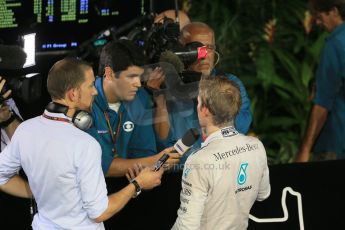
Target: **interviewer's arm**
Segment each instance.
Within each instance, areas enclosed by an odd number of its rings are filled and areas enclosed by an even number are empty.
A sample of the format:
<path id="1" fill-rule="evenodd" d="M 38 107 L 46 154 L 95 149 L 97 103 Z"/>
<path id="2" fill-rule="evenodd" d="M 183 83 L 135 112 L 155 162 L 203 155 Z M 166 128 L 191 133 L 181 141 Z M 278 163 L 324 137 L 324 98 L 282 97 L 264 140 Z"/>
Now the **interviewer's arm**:
<path id="1" fill-rule="evenodd" d="M 15 175 L 6 183 L 2 185 L 0 185 L 0 190 L 11 195 L 23 198 L 30 198 L 32 197 L 32 193 L 28 183 L 24 179 L 17 175 Z"/>
<path id="2" fill-rule="evenodd" d="M 17 142 L 18 142 L 18 137 L 15 133 L 10 143 L 0 154 L 0 190 L 1 190 L 12 195 L 27 198 L 31 198 L 32 194 L 30 189 L 28 183 L 19 176 L 18 177 L 18 172 L 21 166 L 20 162 L 19 149 Z"/>
<path id="3" fill-rule="evenodd" d="M 135 186 L 131 183 L 118 192 L 108 196 L 108 206 L 106 210 L 98 217 L 94 219 L 96 223 L 102 222 L 108 219 L 121 210 L 128 202 L 132 198 L 135 193 Z M 139 174 L 135 179 L 139 185 L 143 189 L 151 189 L 161 184 L 161 178 L 164 171 L 163 168 L 156 172 L 148 168 L 147 168 L 142 171 Z"/>
<path id="4" fill-rule="evenodd" d="M 167 148 L 159 153 L 155 155 L 147 157 L 142 158 L 130 159 L 125 159 L 118 157 L 113 159 L 106 175 L 108 177 L 118 177 L 125 176 L 128 171 L 129 168 L 132 168 L 137 164 L 141 165 L 145 167 L 149 167 L 153 166 L 156 161 L 164 154 L 168 154 L 169 155 L 169 159 L 167 160 L 166 164 L 171 165 L 177 164 L 179 162 L 180 156 L 178 153 L 172 153 L 174 150 L 173 146 L 169 148 Z"/>
<path id="5" fill-rule="evenodd" d="M 121 210 L 128 202 L 131 199 L 135 193 L 135 188 L 133 184 L 130 184 L 118 192 L 110 195 L 108 197 L 109 200 L 107 209 L 103 212 L 101 216 L 97 217 L 97 218 L 93 220 L 98 223 L 102 222 L 108 219 Z"/>

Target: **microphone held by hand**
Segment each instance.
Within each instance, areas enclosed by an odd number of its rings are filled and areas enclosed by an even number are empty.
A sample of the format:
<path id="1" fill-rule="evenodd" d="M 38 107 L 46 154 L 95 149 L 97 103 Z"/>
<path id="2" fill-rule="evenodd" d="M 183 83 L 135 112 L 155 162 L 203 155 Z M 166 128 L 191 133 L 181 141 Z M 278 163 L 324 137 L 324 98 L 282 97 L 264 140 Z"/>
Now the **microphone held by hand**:
<path id="1" fill-rule="evenodd" d="M 159 171 L 159 170 L 166 161 L 167 161 L 169 157 L 170 156 L 166 154 L 162 154 L 164 155 L 155 163 L 153 171 Z"/>
<path id="2" fill-rule="evenodd" d="M 191 128 L 185 133 L 183 137 L 176 142 L 174 146 L 175 150 L 181 155 L 182 155 L 197 141 L 200 136 L 199 130 L 195 128 Z"/>

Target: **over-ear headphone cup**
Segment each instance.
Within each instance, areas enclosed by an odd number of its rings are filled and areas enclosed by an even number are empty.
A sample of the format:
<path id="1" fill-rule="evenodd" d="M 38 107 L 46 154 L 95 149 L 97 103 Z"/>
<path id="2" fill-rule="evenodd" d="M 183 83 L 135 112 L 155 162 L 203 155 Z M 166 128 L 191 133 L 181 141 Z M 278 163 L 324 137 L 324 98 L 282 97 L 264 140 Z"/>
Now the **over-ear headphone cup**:
<path id="1" fill-rule="evenodd" d="M 85 131 L 91 127 L 93 123 L 93 119 L 91 114 L 86 111 L 80 110 L 78 111 L 76 111 L 72 119 L 72 121 L 76 127 L 80 129 Z"/>
<path id="2" fill-rule="evenodd" d="M 55 102 L 51 102 L 46 106 L 46 110 L 49 112 L 54 113 L 62 113 L 66 115 L 68 110 L 68 107 L 65 105 Z"/>

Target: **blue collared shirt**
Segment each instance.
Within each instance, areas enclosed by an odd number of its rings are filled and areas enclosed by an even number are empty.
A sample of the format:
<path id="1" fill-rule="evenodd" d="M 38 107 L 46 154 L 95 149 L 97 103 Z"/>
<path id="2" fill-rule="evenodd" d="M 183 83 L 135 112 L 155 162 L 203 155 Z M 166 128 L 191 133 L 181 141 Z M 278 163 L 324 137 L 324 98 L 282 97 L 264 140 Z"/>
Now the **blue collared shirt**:
<path id="1" fill-rule="evenodd" d="M 328 38 L 323 49 L 320 62 L 316 74 L 316 95 L 314 101 L 314 103 L 327 109 L 328 111 L 328 116 L 324 126 L 321 131 L 320 134 L 316 140 L 313 151 L 316 154 L 324 152 L 335 152 L 337 155 L 337 159 L 341 159 L 345 158 L 345 82 L 345 22 L 338 26 L 337 26 Z"/>
<path id="2" fill-rule="evenodd" d="M 156 146 L 155 135 L 152 123 L 153 119 L 152 116 L 153 112 L 148 95 L 143 88 L 139 89 L 133 101 L 127 102 L 121 102 L 121 104 L 118 112 L 110 109 L 103 90 L 103 78 L 97 78 L 95 83 L 98 93 L 92 105 L 92 115 L 94 119 L 93 125 L 87 132 L 95 138 L 100 144 L 102 148 L 102 168 L 104 173 L 106 174 L 115 155 L 115 154 L 123 158 L 136 158 L 150 156 L 157 153 Z M 115 146 L 108 127 L 107 121 L 105 117 L 105 111 L 109 117 L 109 122 L 115 138 Z"/>

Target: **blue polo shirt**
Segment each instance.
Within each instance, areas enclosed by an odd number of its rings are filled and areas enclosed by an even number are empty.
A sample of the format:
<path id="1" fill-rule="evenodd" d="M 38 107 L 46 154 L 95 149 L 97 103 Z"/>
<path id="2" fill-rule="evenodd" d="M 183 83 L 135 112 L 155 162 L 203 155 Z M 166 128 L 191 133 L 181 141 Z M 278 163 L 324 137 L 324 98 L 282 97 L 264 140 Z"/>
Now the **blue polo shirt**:
<path id="1" fill-rule="evenodd" d="M 115 149 L 116 155 L 122 158 L 139 158 L 153 155 L 157 153 L 156 146 L 155 135 L 152 124 L 152 108 L 149 103 L 150 99 L 145 90 L 141 88 L 138 91 L 133 101 L 127 102 L 121 102 L 118 113 L 111 109 L 110 109 L 103 90 L 103 78 L 97 78 L 95 83 L 98 93 L 92 105 L 92 115 L 94 119 L 94 124 L 87 132 L 95 138 L 100 143 L 102 150 L 102 168 L 104 173 L 106 174 L 114 157 L 115 157 L 113 149 Z M 112 138 L 107 123 L 106 114 L 108 114 L 109 119 L 109 123 L 114 134 L 115 140 L 115 144 Z"/>
<path id="2" fill-rule="evenodd" d="M 337 155 L 337 159 L 345 159 L 345 83 L 344 85 L 345 77 L 345 23 L 340 24 L 342 25 L 337 26 L 327 39 L 323 49 L 320 62 L 316 74 L 316 95 L 314 101 L 314 103 L 327 109 L 329 113 L 326 121 L 314 145 L 313 150 L 314 154 L 325 152 L 335 152 Z"/>

